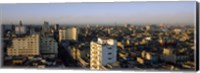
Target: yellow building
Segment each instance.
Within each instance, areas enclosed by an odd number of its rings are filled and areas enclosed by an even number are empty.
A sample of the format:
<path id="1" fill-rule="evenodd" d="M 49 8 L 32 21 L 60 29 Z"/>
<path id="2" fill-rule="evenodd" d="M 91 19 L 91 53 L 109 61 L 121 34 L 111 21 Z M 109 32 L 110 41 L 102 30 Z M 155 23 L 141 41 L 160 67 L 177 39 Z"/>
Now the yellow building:
<path id="1" fill-rule="evenodd" d="M 39 34 L 32 34 L 34 35 L 26 36 L 27 37 L 14 38 L 12 41 L 12 46 L 8 48 L 7 49 L 7 54 L 10 56 L 28 56 L 39 55 Z"/>
<path id="2" fill-rule="evenodd" d="M 152 56 L 151 53 L 147 52 L 146 53 L 146 58 L 147 60 L 151 60 Z"/>
<path id="3" fill-rule="evenodd" d="M 71 40 L 76 41 L 77 39 L 77 28 L 73 27 L 73 28 L 64 29 L 60 29 L 59 32 L 59 41 L 66 40 Z"/>
<path id="4" fill-rule="evenodd" d="M 168 55 L 173 54 L 173 50 L 168 48 L 164 48 L 163 50 L 163 54 L 166 55 Z"/>
<path id="5" fill-rule="evenodd" d="M 144 60 L 140 57 L 137 57 L 137 62 L 141 64 L 144 64 Z"/>

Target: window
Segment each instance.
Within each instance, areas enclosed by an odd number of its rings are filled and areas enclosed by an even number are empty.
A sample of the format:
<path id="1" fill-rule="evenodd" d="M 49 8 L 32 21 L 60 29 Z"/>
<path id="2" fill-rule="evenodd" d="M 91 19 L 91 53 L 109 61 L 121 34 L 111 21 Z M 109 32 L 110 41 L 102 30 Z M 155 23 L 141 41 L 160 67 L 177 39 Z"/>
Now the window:
<path id="1" fill-rule="evenodd" d="M 111 50 L 113 48 L 109 47 L 107 48 Z"/>
<path id="2" fill-rule="evenodd" d="M 108 55 L 111 55 L 113 53 L 109 52 Z"/>
<path id="3" fill-rule="evenodd" d="M 113 58 L 108 58 L 108 60 L 111 60 Z"/>
<path id="4" fill-rule="evenodd" d="M 93 51 L 92 54 L 97 54 L 97 51 Z"/>
<path id="5" fill-rule="evenodd" d="M 97 45 L 93 45 L 95 46 L 92 46 L 92 49 L 97 49 Z"/>
<path id="6" fill-rule="evenodd" d="M 94 59 L 92 62 L 93 64 L 97 64 L 97 63 Z"/>

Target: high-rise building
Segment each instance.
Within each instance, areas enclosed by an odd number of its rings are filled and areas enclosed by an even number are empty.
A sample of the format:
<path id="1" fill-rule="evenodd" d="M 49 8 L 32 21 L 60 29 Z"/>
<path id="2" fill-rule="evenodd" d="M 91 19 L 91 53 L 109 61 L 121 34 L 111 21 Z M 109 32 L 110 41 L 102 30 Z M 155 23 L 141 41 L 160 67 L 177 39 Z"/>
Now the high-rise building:
<path id="1" fill-rule="evenodd" d="M 59 28 L 59 24 L 55 24 L 54 27 L 53 35 L 54 39 L 58 42 L 59 38 L 59 30 L 58 32 Z"/>
<path id="2" fill-rule="evenodd" d="M 77 28 L 74 27 L 72 28 L 67 29 L 67 35 L 66 39 L 68 40 L 72 40 L 76 41 L 77 39 Z"/>
<path id="3" fill-rule="evenodd" d="M 44 35 L 50 32 L 50 27 L 48 22 L 46 21 L 44 21 L 44 23 L 42 27 L 42 32 Z"/>
<path id="4" fill-rule="evenodd" d="M 39 46 L 40 42 L 39 41 L 39 35 L 37 34 L 32 34 L 34 35 L 26 36 L 27 37 L 14 38 L 12 41 L 12 46 L 8 48 L 7 49 L 7 54 L 10 56 L 27 56 L 31 55 L 29 56 L 39 55 Z"/>
<path id="5" fill-rule="evenodd" d="M 105 65 L 114 63 L 115 61 L 116 63 L 117 57 L 117 41 L 113 39 L 102 39 L 98 38 L 97 42 L 91 42 L 90 45 L 90 69 L 98 69 L 96 70 L 102 69 Z"/>
<path id="6" fill-rule="evenodd" d="M 77 39 L 77 28 L 73 27 L 73 28 L 64 29 L 60 29 L 59 32 L 59 41 L 65 40 L 69 40 L 76 41 Z"/>
<path id="7" fill-rule="evenodd" d="M 40 40 L 40 53 L 43 54 L 57 54 L 58 52 L 58 44 L 53 38 L 49 37 L 41 37 Z"/>
<path id="8" fill-rule="evenodd" d="M 19 25 L 15 26 L 15 33 L 18 35 L 26 34 L 27 30 L 27 28 L 26 27 L 22 25 L 22 21 L 20 19 Z"/>
<path id="9" fill-rule="evenodd" d="M 57 31 L 58 31 L 59 27 L 59 24 L 55 24 L 54 26 L 54 30 Z"/>
<path id="10" fill-rule="evenodd" d="M 59 42 L 67 40 L 66 39 L 67 33 L 66 35 L 67 30 L 65 29 L 59 29 Z"/>

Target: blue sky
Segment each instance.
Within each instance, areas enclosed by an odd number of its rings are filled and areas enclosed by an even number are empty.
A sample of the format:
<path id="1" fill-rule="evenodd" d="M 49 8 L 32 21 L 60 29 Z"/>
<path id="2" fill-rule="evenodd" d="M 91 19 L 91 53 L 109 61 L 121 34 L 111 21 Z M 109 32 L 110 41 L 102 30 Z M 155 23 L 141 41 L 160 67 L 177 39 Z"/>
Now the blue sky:
<path id="1" fill-rule="evenodd" d="M 129 23 L 132 24 L 158 24 L 162 23 L 167 24 L 193 24 L 195 16 L 195 7 L 196 2 L 128 2 L 130 3 L 124 2 L 126 3 L 62 3 L 42 4 L 44 3 L 38 4 L 3 4 L 1 5 L 2 15 L 2 22 L 10 24 L 11 23 L 15 24 L 19 23 L 19 20 L 22 20 L 24 24 L 43 24 L 43 21 L 49 21 L 50 24 L 57 24 L 55 23 L 62 24 L 114 24 L 112 23 L 123 24 Z"/>

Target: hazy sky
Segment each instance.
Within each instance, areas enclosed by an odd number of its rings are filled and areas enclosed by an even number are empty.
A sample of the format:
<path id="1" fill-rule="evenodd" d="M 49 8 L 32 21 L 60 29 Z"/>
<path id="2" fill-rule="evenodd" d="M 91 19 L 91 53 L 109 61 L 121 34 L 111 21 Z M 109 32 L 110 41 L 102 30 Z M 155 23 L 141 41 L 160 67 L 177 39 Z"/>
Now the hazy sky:
<path id="1" fill-rule="evenodd" d="M 10 24 L 10 23 L 17 24 L 19 23 L 19 20 L 22 20 L 24 24 L 43 24 L 44 21 L 48 21 L 51 24 L 59 23 L 60 24 L 91 24 L 95 23 L 104 24 L 123 23 L 138 24 L 157 24 L 161 23 L 170 24 L 193 24 L 195 17 L 195 10 L 196 2 L 134 2 L 130 3 L 74 3 L 50 4 L 1 4 L 0 6 L 2 13 L 2 22 Z"/>

